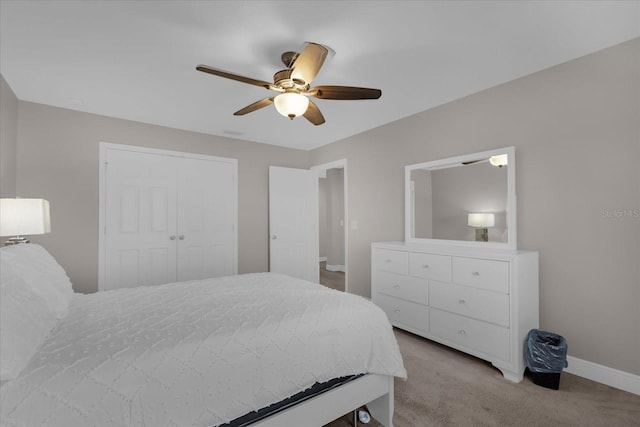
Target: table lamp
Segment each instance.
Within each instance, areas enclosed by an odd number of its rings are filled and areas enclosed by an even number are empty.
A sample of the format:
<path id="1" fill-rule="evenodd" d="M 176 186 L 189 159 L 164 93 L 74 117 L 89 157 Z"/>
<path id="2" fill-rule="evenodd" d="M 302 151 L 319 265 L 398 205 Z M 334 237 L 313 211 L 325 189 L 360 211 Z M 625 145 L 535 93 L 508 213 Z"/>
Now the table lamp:
<path id="1" fill-rule="evenodd" d="M 49 202 L 43 199 L 21 198 L 0 198 L 0 236 L 15 236 L 6 241 L 4 246 L 22 243 L 29 243 L 29 240 L 23 235 L 34 235 L 43 234 L 51 232 Z"/>

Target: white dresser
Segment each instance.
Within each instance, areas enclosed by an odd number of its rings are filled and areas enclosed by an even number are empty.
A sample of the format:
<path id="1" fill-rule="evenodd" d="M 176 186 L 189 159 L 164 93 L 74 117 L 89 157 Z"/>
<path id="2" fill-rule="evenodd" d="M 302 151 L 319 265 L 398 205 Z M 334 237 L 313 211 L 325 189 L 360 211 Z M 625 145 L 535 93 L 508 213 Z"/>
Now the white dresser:
<path id="1" fill-rule="evenodd" d="M 410 244 L 402 242 L 372 243 L 372 300 L 383 309 L 394 326 L 457 349 L 491 362 L 508 379 L 515 382 L 522 380 L 525 367 L 524 346 L 528 331 L 539 327 L 538 300 L 538 253 L 529 251 L 495 250 L 457 246 Z"/>

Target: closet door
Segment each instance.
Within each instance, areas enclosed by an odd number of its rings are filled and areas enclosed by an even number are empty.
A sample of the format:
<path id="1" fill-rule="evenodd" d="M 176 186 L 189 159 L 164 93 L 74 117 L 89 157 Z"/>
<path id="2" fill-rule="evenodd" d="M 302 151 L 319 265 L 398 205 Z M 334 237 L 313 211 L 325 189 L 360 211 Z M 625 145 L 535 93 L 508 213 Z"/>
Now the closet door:
<path id="1" fill-rule="evenodd" d="M 174 159 L 166 156 L 119 150 L 106 150 L 104 201 L 105 217 L 103 234 L 105 240 L 104 259 L 104 286 L 101 290 L 152 285 L 174 282 L 176 278 L 176 175 Z"/>
<path id="2" fill-rule="evenodd" d="M 237 161 L 232 159 L 105 143 L 101 143 L 101 159 L 104 163 L 100 171 L 100 185 L 99 290 L 152 285 L 237 274 Z"/>
<path id="3" fill-rule="evenodd" d="M 235 228 L 236 218 L 236 201 L 237 187 L 235 179 L 235 165 L 230 162 L 202 159 L 177 158 L 178 197 L 177 210 L 178 229 L 177 252 L 177 280 L 181 281 L 236 274 L 236 232 Z"/>

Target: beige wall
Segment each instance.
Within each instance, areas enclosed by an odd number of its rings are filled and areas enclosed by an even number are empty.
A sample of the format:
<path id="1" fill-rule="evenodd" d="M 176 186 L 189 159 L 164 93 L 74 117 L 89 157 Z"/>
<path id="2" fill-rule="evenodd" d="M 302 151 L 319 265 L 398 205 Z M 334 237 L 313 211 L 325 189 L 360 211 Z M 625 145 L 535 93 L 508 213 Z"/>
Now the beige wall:
<path id="1" fill-rule="evenodd" d="M 345 265 L 344 256 L 344 226 L 342 225 L 344 221 L 344 169 L 340 168 L 326 169 L 326 177 L 319 179 L 319 257 L 326 258 L 327 266 L 331 271 L 331 266 L 340 268 Z"/>
<path id="2" fill-rule="evenodd" d="M 370 295 L 370 245 L 372 241 L 402 240 L 404 236 L 403 165 L 513 145 L 516 147 L 519 248 L 540 252 L 540 327 L 566 336 L 570 356 L 640 375 L 640 215 L 640 39 L 636 39 L 389 124 L 312 151 L 310 164 L 315 165 L 343 158 L 348 160 L 349 217 L 358 222 L 358 229 L 349 231 L 348 269 L 350 290 L 361 295 Z"/>
<path id="3" fill-rule="evenodd" d="M 413 188 L 413 230 L 410 232 L 412 237 L 423 238 L 433 238 L 433 216 L 432 171 L 417 169 L 411 171 L 410 178 Z"/>
<path id="4" fill-rule="evenodd" d="M 327 232 L 329 237 L 327 244 L 327 266 L 330 270 L 332 266 L 337 267 L 344 266 L 344 228 L 341 224 L 344 218 L 344 169 L 333 168 L 326 171 L 327 191 Z"/>
<path id="5" fill-rule="evenodd" d="M 16 191 L 17 135 L 18 101 L 12 90 L 8 85 L 2 75 L 0 75 L 0 197 L 16 197 Z"/>
<path id="6" fill-rule="evenodd" d="M 328 244 L 327 219 L 327 179 L 321 177 L 318 182 L 319 194 L 319 227 L 318 225 L 319 233 L 319 257 L 326 259 L 328 250 Z"/>
<path id="7" fill-rule="evenodd" d="M 97 292 L 98 274 L 98 170 L 99 142 L 118 143 L 234 158 L 238 159 L 238 267 L 240 273 L 268 271 L 268 166 L 308 167 L 308 152 L 218 137 L 112 118 L 26 102 L 18 101 L 18 193 L 22 196 L 43 197 L 51 202 L 52 234 L 32 237 L 32 241 L 44 244 L 66 270 L 77 292 Z"/>

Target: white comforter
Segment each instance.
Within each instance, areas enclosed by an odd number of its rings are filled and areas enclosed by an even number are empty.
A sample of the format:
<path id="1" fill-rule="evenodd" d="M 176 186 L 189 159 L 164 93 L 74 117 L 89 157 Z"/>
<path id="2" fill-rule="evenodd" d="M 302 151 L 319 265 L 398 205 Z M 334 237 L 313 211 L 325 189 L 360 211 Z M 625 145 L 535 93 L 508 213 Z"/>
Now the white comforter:
<path id="1" fill-rule="evenodd" d="M 384 313 L 364 298 L 331 290 L 319 285 L 272 273 L 261 273 L 141 288 L 118 290 L 74 297 L 68 314 L 56 327 L 19 377 L 0 388 L 2 426 L 44 425 L 49 426 L 209 426 L 221 424 L 290 396 L 319 382 L 351 374 L 374 373 L 407 377 L 392 329 Z"/>

